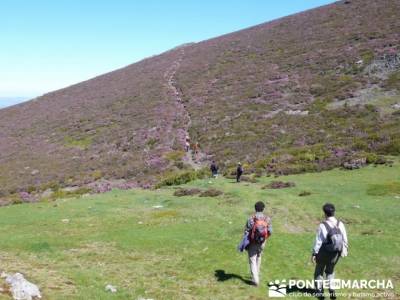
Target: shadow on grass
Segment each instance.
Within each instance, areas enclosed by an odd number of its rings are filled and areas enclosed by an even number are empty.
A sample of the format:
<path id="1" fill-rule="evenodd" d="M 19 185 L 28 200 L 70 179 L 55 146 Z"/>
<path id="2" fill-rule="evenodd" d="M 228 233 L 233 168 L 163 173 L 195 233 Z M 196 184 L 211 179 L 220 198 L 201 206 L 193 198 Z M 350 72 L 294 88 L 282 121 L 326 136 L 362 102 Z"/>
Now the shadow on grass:
<path id="1" fill-rule="evenodd" d="M 236 274 L 228 273 L 227 273 L 223 270 L 215 270 L 215 276 L 217 279 L 217 281 L 222 281 L 220 282 L 226 281 L 232 279 L 238 279 L 245 283 L 249 285 L 253 285 L 253 282 L 249 280 L 245 279 L 241 276 Z"/>

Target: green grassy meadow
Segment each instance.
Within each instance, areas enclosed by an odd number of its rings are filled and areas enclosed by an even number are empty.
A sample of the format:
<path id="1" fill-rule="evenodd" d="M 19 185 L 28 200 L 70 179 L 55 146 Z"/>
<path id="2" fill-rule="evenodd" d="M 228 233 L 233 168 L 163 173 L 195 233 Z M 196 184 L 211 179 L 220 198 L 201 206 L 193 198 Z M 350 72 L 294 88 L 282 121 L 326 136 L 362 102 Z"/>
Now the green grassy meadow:
<path id="1" fill-rule="evenodd" d="M 396 297 L 400 298 L 400 238 L 399 234 L 400 202 L 400 164 L 396 160 L 394 166 L 371 166 L 355 171 L 335 170 L 317 173 L 279 177 L 260 177 L 257 183 L 234 183 L 234 180 L 225 178 L 198 180 L 182 186 L 204 189 L 212 187 L 225 192 L 221 197 L 173 196 L 176 187 L 148 190 L 113 191 L 108 193 L 78 198 L 57 199 L 56 201 L 14 205 L 0 208 L 0 269 L 8 273 L 21 272 L 31 281 L 39 285 L 45 299 L 184 299 L 267 299 L 267 284 L 270 280 L 297 278 L 305 279 L 312 278 L 313 266 L 309 260 L 316 228 L 322 217 L 321 206 L 328 200 L 336 205 L 338 217 L 346 223 L 350 243 L 349 256 L 339 262 L 336 271 L 338 279 L 392 279 L 395 286 Z M 256 288 L 245 283 L 249 278 L 247 254 L 238 253 L 236 247 L 241 238 L 244 223 L 253 210 L 253 204 L 260 199 L 267 203 L 267 213 L 272 217 L 274 232 L 263 255 L 261 286 Z M 297 187 L 277 190 L 260 188 L 272 180 L 293 181 Z M 114 294 L 104 291 L 107 283 L 117 287 L 118 291 Z M 312 194 L 302 197 L 297 195 L 306 190 Z M 0 299 L 10 299 L 10 295 L 0 294 Z"/>

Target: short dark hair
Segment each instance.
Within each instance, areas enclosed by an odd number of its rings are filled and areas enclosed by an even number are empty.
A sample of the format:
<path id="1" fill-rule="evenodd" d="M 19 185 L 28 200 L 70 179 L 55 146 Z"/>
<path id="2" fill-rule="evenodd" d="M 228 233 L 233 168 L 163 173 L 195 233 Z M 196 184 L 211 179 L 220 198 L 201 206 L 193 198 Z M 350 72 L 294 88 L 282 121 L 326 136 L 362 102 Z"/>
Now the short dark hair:
<path id="1" fill-rule="evenodd" d="M 335 207 L 334 205 L 330 203 L 326 203 L 322 208 L 326 216 L 329 217 L 334 216 L 335 212 Z"/>
<path id="2" fill-rule="evenodd" d="M 259 202 L 255 203 L 255 211 L 258 212 L 262 212 L 264 210 L 265 206 L 265 204 L 261 201 L 257 201 Z"/>

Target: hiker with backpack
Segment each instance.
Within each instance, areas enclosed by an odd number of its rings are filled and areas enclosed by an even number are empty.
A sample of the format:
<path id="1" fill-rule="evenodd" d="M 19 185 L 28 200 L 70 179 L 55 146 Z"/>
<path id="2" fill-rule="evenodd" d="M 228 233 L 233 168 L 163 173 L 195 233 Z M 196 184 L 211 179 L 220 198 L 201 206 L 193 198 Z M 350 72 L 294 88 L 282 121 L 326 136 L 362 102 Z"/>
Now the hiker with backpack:
<path id="1" fill-rule="evenodd" d="M 336 295 L 331 283 L 334 279 L 334 269 L 340 257 L 345 257 L 348 253 L 348 242 L 346 230 L 343 222 L 335 218 L 335 206 L 330 203 L 326 203 L 322 208 L 325 215 L 325 220 L 319 225 L 316 236 L 311 258 L 312 262 L 316 264 L 315 268 L 314 277 L 316 285 L 316 295 L 318 299 L 324 299 L 323 282 L 323 274 L 326 273 L 326 278 L 329 282 L 329 291 L 330 299 L 336 299 Z"/>
<path id="2" fill-rule="evenodd" d="M 240 179 L 243 173 L 243 169 L 241 163 L 239 162 L 237 166 L 236 173 L 236 182 L 240 182 Z"/>
<path id="3" fill-rule="evenodd" d="M 272 226 L 270 218 L 263 213 L 265 205 L 261 200 L 255 204 L 255 212 L 247 221 L 245 228 L 245 239 L 247 239 L 248 243 L 245 248 L 248 253 L 250 269 L 251 274 L 253 283 L 256 286 L 258 286 L 260 282 L 259 277 L 261 265 L 261 256 L 266 244 L 266 240 L 271 236 L 272 232 Z"/>
<path id="4" fill-rule="evenodd" d="M 210 166 L 211 174 L 212 172 L 212 177 L 217 178 L 218 176 L 218 169 L 219 169 L 217 165 L 214 160 L 213 160 Z"/>

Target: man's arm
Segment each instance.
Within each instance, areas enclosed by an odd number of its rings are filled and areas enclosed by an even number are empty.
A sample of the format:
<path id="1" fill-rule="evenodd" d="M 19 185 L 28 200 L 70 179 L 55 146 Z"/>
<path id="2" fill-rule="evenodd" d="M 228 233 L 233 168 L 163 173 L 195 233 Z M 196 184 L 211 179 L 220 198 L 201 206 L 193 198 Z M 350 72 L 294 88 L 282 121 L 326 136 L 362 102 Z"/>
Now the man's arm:
<path id="1" fill-rule="evenodd" d="M 323 226 L 324 225 L 320 224 L 317 230 L 317 231 L 316 235 L 312 252 L 312 255 L 315 256 L 317 255 L 326 237 L 325 238 Z"/>
<path id="2" fill-rule="evenodd" d="M 341 230 L 343 237 L 343 243 L 344 241 L 343 249 L 341 255 L 343 257 L 347 256 L 348 254 L 348 239 L 346 229 L 342 221 L 341 223 L 340 221 L 339 228 Z"/>
<path id="3" fill-rule="evenodd" d="M 272 223 L 270 218 L 268 218 L 268 225 L 267 227 L 268 235 L 271 236 L 273 231 L 272 227 Z"/>

